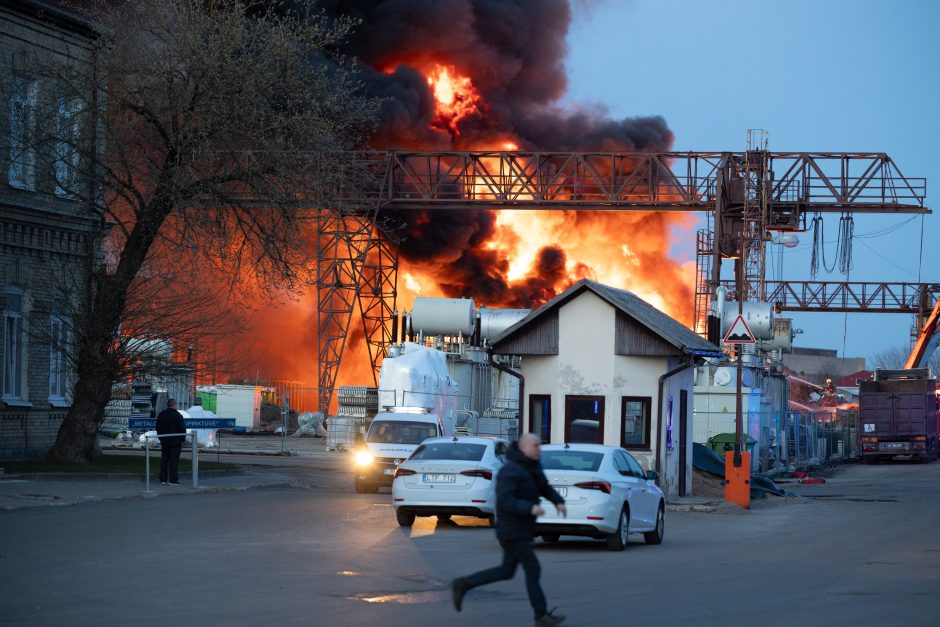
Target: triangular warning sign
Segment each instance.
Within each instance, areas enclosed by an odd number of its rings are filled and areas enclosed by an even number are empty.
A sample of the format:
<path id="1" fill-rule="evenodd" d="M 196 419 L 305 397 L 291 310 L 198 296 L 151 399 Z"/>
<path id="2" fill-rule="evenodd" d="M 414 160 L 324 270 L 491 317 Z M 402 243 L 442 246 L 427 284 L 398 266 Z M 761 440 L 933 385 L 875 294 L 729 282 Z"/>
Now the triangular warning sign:
<path id="1" fill-rule="evenodd" d="M 739 314 L 728 331 L 723 341 L 729 344 L 752 344 L 757 342 L 748 327 L 741 314 Z"/>

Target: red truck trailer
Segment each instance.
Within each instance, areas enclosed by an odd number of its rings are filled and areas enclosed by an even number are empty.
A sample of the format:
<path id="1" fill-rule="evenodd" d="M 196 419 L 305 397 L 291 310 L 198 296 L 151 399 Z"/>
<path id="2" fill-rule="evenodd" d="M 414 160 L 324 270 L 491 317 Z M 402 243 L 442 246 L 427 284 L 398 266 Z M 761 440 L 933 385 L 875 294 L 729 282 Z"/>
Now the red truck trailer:
<path id="1" fill-rule="evenodd" d="M 927 369 L 906 369 L 902 370 L 876 370 L 874 380 L 860 382 L 859 414 L 861 459 L 867 463 L 876 463 L 881 460 L 904 456 L 927 463 L 938 457 L 938 405 L 936 393 L 936 380 L 929 377 Z"/>

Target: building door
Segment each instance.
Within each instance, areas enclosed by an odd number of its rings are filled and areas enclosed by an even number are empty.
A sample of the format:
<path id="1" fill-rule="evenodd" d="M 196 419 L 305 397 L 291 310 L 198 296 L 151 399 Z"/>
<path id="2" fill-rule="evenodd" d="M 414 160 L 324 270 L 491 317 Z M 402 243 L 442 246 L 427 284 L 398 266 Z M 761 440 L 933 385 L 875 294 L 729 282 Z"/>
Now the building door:
<path id="1" fill-rule="evenodd" d="M 687 444 L 688 426 L 688 394 L 687 390 L 680 390 L 679 417 L 679 483 L 678 490 L 679 496 L 685 496 L 687 492 L 686 487 L 686 483 L 688 459 L 688 448 Z"/>
<path id="2" fill-rule="evenodd" d="M 591 396 L 565 395 L 565 442 L 574 443 L 592 443 L 603 444 L 605 400 L 604 396 Z"/>

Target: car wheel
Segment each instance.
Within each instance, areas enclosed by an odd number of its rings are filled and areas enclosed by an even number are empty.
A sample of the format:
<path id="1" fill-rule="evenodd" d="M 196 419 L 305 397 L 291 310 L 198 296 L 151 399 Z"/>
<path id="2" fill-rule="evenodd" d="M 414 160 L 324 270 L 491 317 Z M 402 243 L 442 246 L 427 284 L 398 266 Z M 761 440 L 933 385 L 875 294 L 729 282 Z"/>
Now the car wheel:
<path id="1" fill-rule="evenodd" d="M 543 542 L 552 544 L 558 542 L 560 537 L 559 534 L 543 534 L 541 537 Z"/>
<path id="2" fill-rule="evenodd" d="M 439 521 L 447 521 L 451 520 L 451 515 L 449 514 L 437 514 L 436 516 Z"/>
<path id="3" fill-rule="evenodd" d="M 629 522 L 629 515 L 625 506 L 620 513 L 617 530 L 606 538 L 607 549 L 611 551 L 624 551 L 628 540 Z"/>
<path id="4" fill-rule="evenodd" d="M 654 530 L 649 532 L 644 533 L 644 539 L 646 544 L 657 545 L 662 543 L 664 535 L 664 505 L 661 503 L 658 509 L 656 521 L 656 526 Z"/>
<path id="5" fill-rule="evenodd" d="M 495 528 L 495 516 L 493 515 L 489 515 L 485 517 L 488 523 L 491 528 Z"/>
<path id="6" fill-rule="evenodd" d="M 368 493 L 367 487 L 357 476 L 354 481 L 355 493 Z"/>
<path id="7" fill-rule="evenodd" d="M 403 527 L 408 527 L 412 526 L 416 517 L 415 513 L 403 511 L 400 509 L 396 509 L 396 518 L 399 525 Z"/>

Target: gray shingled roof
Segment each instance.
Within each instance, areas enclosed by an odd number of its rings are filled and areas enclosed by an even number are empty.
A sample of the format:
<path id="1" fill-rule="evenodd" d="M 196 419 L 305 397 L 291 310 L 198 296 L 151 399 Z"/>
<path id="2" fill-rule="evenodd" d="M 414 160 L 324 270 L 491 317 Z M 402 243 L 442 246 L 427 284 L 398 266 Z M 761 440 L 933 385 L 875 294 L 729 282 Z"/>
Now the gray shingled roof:
<path id="1" fill-rule="evenodd" d="M 586 289 L 591 291 L 614 307 L 644 326 L 665 341 L 686 353 L 721 353 L 721 349 L 704 339 L 682 324 L 635 295 L 631 292 L 619 289 L 586 279 L 582 279 L 564 292 L 543 305 L 506 330 L 492 342 L 494 346 L 534 320 L 578 295 Z"/>

